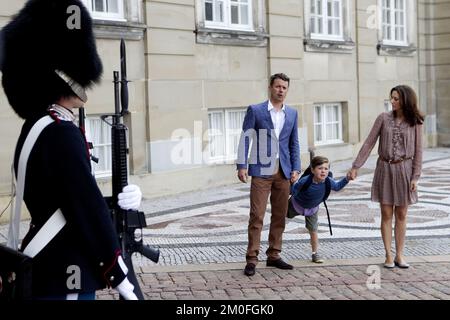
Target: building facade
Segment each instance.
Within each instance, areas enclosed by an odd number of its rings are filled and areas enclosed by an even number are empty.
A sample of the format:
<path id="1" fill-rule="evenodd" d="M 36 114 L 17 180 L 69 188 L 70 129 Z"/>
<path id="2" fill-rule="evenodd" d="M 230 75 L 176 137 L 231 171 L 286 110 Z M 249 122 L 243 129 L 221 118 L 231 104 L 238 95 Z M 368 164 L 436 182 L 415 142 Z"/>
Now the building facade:
<path id="1" fill-rule="evenodd" d="M 310 150 L 334 160 L 353 158 L 367 135 L 376 116 L 389 108 L 389 91 L 397 84 L 408 84 L 419 93 L 421 110 L 426 114 L 425 139 L 427 146 L 450 146 L 450 1 L 434 0 L 136 0 L 83 0 L 95 19 L 95 31 L 98 47 L 105 69 L 102 83 L 89 93 L 89 100 L 86 106 L 88 135 L 95 145 L 94 153 L 101 159 L 95 166 L 97 178 L 105 194 L 110 193 L 111 146 L 108 126 L 100 120 L 100 115 L 114 111 L 112 72 L 120 69 L 119 52 L 120 38 L 126 39 L 129 83 L 130 114 L 124 119 L 129 128 L 130 162 L 131 181 L 140 185 L 146 198 L 236 182 L 234 163 L 240 130 L 247 106 L 267 99 L 268 77 L 282 71 L 290 76 L 291 82 L 287 103 L 299 110 L 299 135 L 303 165 L 307 164 Z M 0 90 L 0 210 L 8 204 L 11 185 L 10 167 L 17 137 L 22 123 L 9 106 L 5 95 Z M 5 0 L 0 3 L 0 28 L 23 6 L 25 0 Z"/>

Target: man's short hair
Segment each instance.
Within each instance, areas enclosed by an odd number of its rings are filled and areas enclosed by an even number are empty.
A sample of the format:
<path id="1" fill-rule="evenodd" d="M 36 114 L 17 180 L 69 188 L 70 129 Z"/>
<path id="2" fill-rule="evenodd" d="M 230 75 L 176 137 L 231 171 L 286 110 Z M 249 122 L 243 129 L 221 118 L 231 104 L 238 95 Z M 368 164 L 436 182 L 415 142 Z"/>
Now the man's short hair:
<path id="1" fill-rule="evenodd" d="M 282 73 L 278 73 L 273 75 L 272 75 L 270 79 L 270 86 L 272 86 L 276 79 L 280 79 L 284 81 L 288 82 L 288 87 L 290 83 L 290 79 L 286 74 Z"/>

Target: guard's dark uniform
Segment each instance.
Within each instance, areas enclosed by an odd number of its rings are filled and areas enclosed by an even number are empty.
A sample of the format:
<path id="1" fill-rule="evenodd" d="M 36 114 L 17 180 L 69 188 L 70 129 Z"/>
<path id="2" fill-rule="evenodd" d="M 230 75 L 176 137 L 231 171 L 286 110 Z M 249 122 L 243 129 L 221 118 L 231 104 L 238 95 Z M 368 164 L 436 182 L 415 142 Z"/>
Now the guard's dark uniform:
<path id="1" fill-rule="evenodd" d="M 43 130 L 30 153 L 25 180 L 24 199 L 32 218 L 30 229 L 22 243 L 22 250 L 55 211 L 60 208 L 66 220 L 66 224 L 44 249 L 33 258 L 33 296 L 48 297 L 73 293 L 91 293 L 106 286 L 117 287 L 126 277 L 126 267 L 120 257 L 120 248 L 109 210 L 91 173 L 87 147 L 83 134 L 73 122 L 59 118 Z M 10 105 L 19 116 L 26 120 L 18 141 L 14 161 L 16 173 L 20 152 L 27 135 L 34 124 L 43 116 L 48 114 L 48 107 L 66 97 L 77 97 L 84 103 L 87 98 L 84 90 L 99 82 L 103 69 L 96 47 L 90 14 L 80 0 L 28 0 L 20 11 L 2 30 L 0 47 L 1 57 L 2 85 Z M 77 281 L 78 275 L 80 279 L 79 287 Z"/>
<path id="2" fill-rule="evenodd" d="M 40 296 L 78 292 L 91 292 L 109 285 L 114 287 L 126 277 L 117 261 L 120 252 L 120 248 L 107 205 L 91 173 L 89 157 L 84 137 L 78 127 L 72 122 L 59 119 L 43 130 L 30 154 L 27 168 L 24 193 L 24 199 L 32 218 L 30 228 L 22 244 L 23 249 L 53 213 L 60 208 L 67 222 L 65 226 L 47 246 L 34 258 L 33 277 L 33 296 Z M 39 117 L 25 121 L 17 145 L 14 164 L 17 172 L 18 159 L 25 139 L 32 127 Z M 67 279 L 75 273 L 70 268 L 71 265 L 80 267 L 81 285 L 80 289 L 69 290 L 67 283 L 74 283 Z"/>

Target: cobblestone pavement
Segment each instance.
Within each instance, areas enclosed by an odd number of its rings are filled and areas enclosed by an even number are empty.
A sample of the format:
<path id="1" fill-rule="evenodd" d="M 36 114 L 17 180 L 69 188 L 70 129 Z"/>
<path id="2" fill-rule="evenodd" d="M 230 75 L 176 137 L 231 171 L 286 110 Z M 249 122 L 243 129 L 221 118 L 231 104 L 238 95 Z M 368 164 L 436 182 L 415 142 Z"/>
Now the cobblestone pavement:
<path id="1" fill-rule="evenodd" d="M 258 265 L 256 277 L 249 278 L 243 275 L 247 237 L 249 186 L 240 184 L 158 200 L 152 207 L 150 202 L 145 202 L 148 227 L 145 231 L 145 243 L 160 247 L 161 257 L 158 265 L 138 257 L 134 261 L 139 274 L 142 287 L 147 299 L 178 300 L 261 300 L 284 299 L 295 300 L 402 299 L 450 299 L 450 149 L 438 150 L 433 149 L 425 152 L 422 178 L 420 182 L 420 203 L 410 207 L 405 255 L 412 266 L 409 270 L 387 270 L 382 267 L 384 252 L 379 229 L 380 221 L 378 205 L 370 202 L 370 191 L 376 157 L 371 157 L 365 168 L 360 170 L 360 177 L 340 192 L 332 194 L 328 202 L 333 226 L 333 237 L 329 233 L 325 210 L 320 210 L 320 252 L 327 260 L 324 265 L 318 266 L 309 262 L 311 253 L 308 235 L 304 227 L 304 219 L 300 217 L 287 221 L 283 244 L 283 257 L 293 263 L 294 270 L 286 271 L 265 267 L 264 261 Z M 343 176 L 350 166 L 350 161 L 331 164 L 336 177 Z M 262 239 L 261 260 L 265 259 L 264 253 L 267 248 L 268 226 L 271 214 L 267 214 Z M 112 291 L 103 291 L 98 299 L 118 298 Z"/>
<path id="2" fill-rule="evenodd" d="M 144 208 L 147 215 L 147 228 L 144 232 L 146 243 L 160 248 L 161 256 L 158 265 L 176 265 L 244 262 L 247 242 L 247 230 L 249 206 L 249 185 L 236 184 L 231 186 L 166 198 L 145 202 Z M 376 157 L 371 157 L 364 169 L 360 169 L 360 176 L 340 192 L 331 194 L 328 203 L 333 229 L 333 237 L 329 233 L 328 222 L 324 208 L 319 210 L 319 236 L 321 244 L 320 253 L 328 259 L 345 259 L 365 257 L 376 257 L 385 255 L 379 229 L 380 221 L 379 204 L 370 202 L 370 191 Z M 419 203 L 409 208 L 407 238 L 405 256 L 438 255 L 446 255 L 450 253 L 450 149 L 430 149 L 425 152 L 422 177 L 419 186 Z M 304 226 L 304 217 L 298 217 L 288 220 L 283 238 L 283 256 L 288 260 L 308 259 L 310 255 L 309 236 Z M 265 258 L 264 253 L 267 248 L 268 230 L 270 219 L 270 203 L 264 222 L 262 236 L 261 259 Z M 343 176 L 350 165 L 349 161 L 332 163 L 332 170 L 336 177 Z M 150 261 L 137 257 L 134 262 L 140 266 L 154 264 Z"/>
<path id="3" fill-rule="evenodd" d="M 243 275 L 247 237 L 249 202 L 249 185 L 235 184 L 208 190 L 143 201 L 142 209 L 146 213 L 148 226 L 144 231 L 144 242 L 161 250 L 160 261 L 156 264 L 139 256 L 132 258 L 146 299 L 182 300 L 221 299 L 225 300 L 276 299 L 450 299 L 450 149 L 427 149 L 424 154 L 423 174 L 419 183 L 419 203 L 410 207 L 405 253 L 408 262 L 413 263 L 409 270 L 389 270 L 382 268 L 384 252 L 379 230 L 380 218 L 378 205 L 370 201 L 370 191 L 376 157 L 371 157 L 357 179 L 340 192 L 331 194 L 328 203 L 333 229 L 333 237 L 329 234 L 326 214 L 322 207 L 319 213 L 320 254 L 326 258 L 325 265 L 314 265 L 309 262 L 311 252 L 308 233 L 304 227 L 304 218 L 298 217 L 287 221 L 283 242 L 283 257 L 295 266 L 294 270 L 286 271 L 265 267 L 265 256 L 270 218 L 270 204 L 265 218 L 260 258 L 256 276 L 249 278 Z M 334 162 L 331 167 L 335 177 L 343 176 L 350 166 L 350 161 Z M 117 299 L 117 294 L 110 290 L 98 292 L 98 299 Z M 5 242 L 6 226 L 0 226 L 0 242 Z M 21 224 L 22 236 L 27 230 L 27 221 Z"/>
<path id="4" fill-rule="evenodd" d="M 213 265 L 206 267 L 185 268 L 181 267 L 155 270 L 143 268 L 139 274 L 142 289 L 148 300 L 450 300 L 450 256 L 439 256 L 437 257 L 414 257 L 409 259 L 411 266 L 408 270 L 396 268 L 392 270 L 382 268 L 379 258 L 373 258 L 329 261 L 323 266 L 314 266 L 309 263 L 294 261 L 294 269 L 288 271 L 258 266 L 256 275 L 250 278 L 243 275 L 242 264 Z M 105 290 L 98 294 L 97 299 L 118 299 L 118 295 L 111 290 Z"/>

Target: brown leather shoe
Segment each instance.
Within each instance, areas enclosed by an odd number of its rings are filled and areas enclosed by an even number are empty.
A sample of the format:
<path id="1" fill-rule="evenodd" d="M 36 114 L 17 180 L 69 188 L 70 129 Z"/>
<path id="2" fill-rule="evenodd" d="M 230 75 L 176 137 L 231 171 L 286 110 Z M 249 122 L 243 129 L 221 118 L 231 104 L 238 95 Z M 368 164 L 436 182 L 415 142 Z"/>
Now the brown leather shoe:
<path id="1" fill-rule="evenodd" d="M 273 260 L 269 260 L 268 258 L 266 265 L 270 267 L 274 267 L 285 270 L 292 270 L 293 268 L 293 266 L 287 263 L 280 258 L 281 259 Z"/>
<path id="2" fill-rule="evenodd" d="M 247 263 L 247 264 L 244 270 L 244 274 L 247 276 L 251 276 L 255 275 L 256 265 L 252 263 Z"/>

